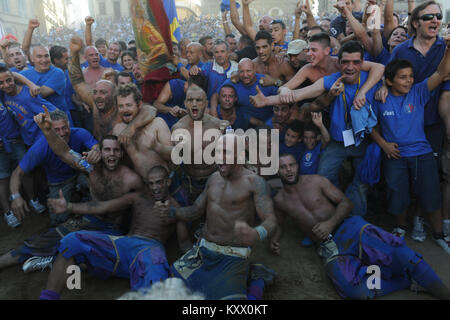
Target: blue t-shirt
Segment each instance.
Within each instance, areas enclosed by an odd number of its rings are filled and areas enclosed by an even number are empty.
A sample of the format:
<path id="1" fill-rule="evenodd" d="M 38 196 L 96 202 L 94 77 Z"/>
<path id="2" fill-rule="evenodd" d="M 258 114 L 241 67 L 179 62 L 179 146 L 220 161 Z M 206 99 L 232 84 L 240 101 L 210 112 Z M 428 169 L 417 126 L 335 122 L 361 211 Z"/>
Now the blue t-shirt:
<path id="1" fill-rule="evenodd" d="M 234 123 L 230 125 L 234 130 L 241 129 L 245 131 L 249 129 L 250 127 L 250 118 L 248 114 L 243 113 L 241 109 L 240 108 L 236 108 L 236 119 Z M 222 114 L 221 111 L 221 106 L 219 105 L 218 104 L 217 109 L 218 119 L 223 120 Z"/>
<path id="2" fill-rule="evenodd" d="M 374 109 L 381 127 L 381 133 L 384 139 L 388 142 L 394 142 L 398 144 L 401 157 L 409 157 L 427 154 L 432 152 L 432 148 L 426 138 L 424 130 L 424 107 L 431 97 L 431 93 L 427 88 L 428 78 L 426 80 L 413 86 L 408 94 L 401 96 L 395 96 L 389 93 L 385 103 L 375 101 L 374 105 Z"/>
<path id="3" fill-rule="evenodd" d="M 15 67 L 9 69 L 11 70 L 9 71 L 19 73 L 26 70 L 23 70 L 25 69 L 19 70 Z M 27 66 L 24 68 L 29 68 L 33 67 L 31 64 L 27 63 Z"/>
<path id="4" fill-rule="evenodd" d="M 289 42 L 284 42 L 286 43 L 279 45 L 281 44 L 275 44 L 275 47 L 279 47 L 283 49 L 284 50 L 288 50 Z"/>
<path id="5" fill-rule="evenodd" d="M 303 175 L 312 175 L 317 174 L 320 158 L 322 143 L 318 143 L 314 149 L 313 150 L 309 150 L 305 147 L 304 146 L 304 151 L 301 156 L 299 160 L 300 168 L 300 174 Z"/>
<path id="6" fill-rule="evenodd" d="M 45 169 L 49 183 L 61 183 L 73 177 L 78 172 L 65 163 L 58 157 L 53 152 L 44 136 L 41 136 L 29 150 L 20 162 L 19 167 L 26 173 L 30 172 L 35 168 L 42 165 Z M 68 145 L 73 150 L 81 154 L 82 152 L 90 150 L 94 146 L 98 144 L 94 137 L 86 130 L 81 128 L 71 128 L 70 140 Z"/>
<path id="7" fill-rule="evenodd" d="M 419 51 L 414 48 L 414 41 L 415 37 L 413 37 L 408 40 L 398 45 L 392 52 L 390 61 L 398 59 L 405 59 L 410 61 L 413 66 L 415 84 L 422 82 L 429 77 L 435 72 L 445 53 L 446 47 L 445 41 L 439 36 L 425 56 L 422 55 Z M 433 91 L 431 98 L 425 107 L 426 111 L 424 115 L 425 117 L 425 125 L 429 125 L 439 123 L 440 119 L 438 111 L 438 107 L 441 87 L 445 90 L 450 90 L 449 81 L 448 81 L 437 89 Z"/>
<path id="8" fill-rule="evenodd" d="M 257 96 L 256 86 L 258 85 L 265 96 L 270 96 L 278 94 L 278 87 L 272 86 L 268 86 L 266 87 L 259 85 L 260 79 L 265 76 L 261 74 L 256 74 L 256 82 L 250 85 L 245 85 L 240 82 L 235 84 L 230 80 L 226 80 L 223 85 L 232 85 L 235 89 L 238 96 L 238 100 L 237 104 L 239 108 L 242 108 L 242 111 L 250 116 L 258 119 L 265 122 L 266 121 L 273 116 L 273 106 L 267 106 L 263 108 L 257 108 L 252 105 L 250 101 L 250 96 Z"/>
<path id="9" fill-rule="evenodd" d="M 4 103 L 7 108 L 13 117 L 18 123 L 20 127 L 20 132 L 23 140 L 26 145 L 31 146 L 42 133 L 40 129 L 34 121 L 34 116 L 44 112 L 43 105 L 47 107 L 48 111 L 52 112 L 56 110 L 55 106 L 44 99 L 39 95 L 34 98 L 30 95 L 28 86 L 22 86 L 22 89 L 18 95 L 12 96 L 5 94 Z"/>
<path id="10" fill-rule="evenodd" d="M 68 108 L 69 112 L 71 110 L 76 110 L 76 107 L 72 100 L 72 96 L 76 93 L 75 92 L 70 81 L 69 73 L 68 70 L 65 70 L 66 82 L 65 96 L 66 104 Z"/>
<path id="11" fill-rule="evenodd" d="M 174 79 L 169 81 L 170 88 L 172 93 L 172 97 L 165 105 L 169 107 L 179 106 L 181 108 L 186 109 L 184 104 L 185 98 L 184 85 L 186 81 L 179 79 Z M 158 117 L 162 118 L 166 123 L 170 129 L 180 120 L 169 113 L 158 113 Z"/>
<path id="12" fill-rule="evenodd" d="M 348 117 L 347 117 L 349 124 L 346 123 L 346 109 L 343 97 L 343 94 L 334 100 L 331 106 L 330 111 L 331 124 L 330 125 L 330 134 L 332 139 L 336 141 L 343 142 L 343 132 L 349 128 L 349 125 L 351 129 L 351 118 L 350 113 L 357 90 L 363 86 L 368 77 L 368 73 L 361 71 L 360 76 L 360 85 L 356 84 L 348 85 L 350 84 L 345 84 L 345 95 L 347 103 L 347 111 Z M 341 73 L 337 73 L 324 77 L 324 86 L 325 90 L 329 91 L 338 78 L 341 76 Z M 381 82 L 380 82 L 372 88 L 366 95 L 367 102 L 373 105 L 374 95 L 377 90 L 381 87 Z"/>
<path id="13" fill-rule="evenodd" d="M 224 73 L 220 73 L 216 70 L 214 70 L 214 62 L 206 62 L 202 68 L 202 72 L 208 80 L 208 90 L 207 95 L 209 102 L 214 93 L 218 93 L 224 82 L 231 77 L 231 72 L 232 66 L 231 61 L 229 67 L 225 70 L 222 69 Z"/>
<path id="14" fill-rule="evenodd" d="M 7 140 L 19 138 L 21 134 L 20 135 L 20 130 L 18 125 L 13 119 L 7 109 L 3 104 L 2 99 L 0 99 L 0 137 L 3 141 L 7 141 Z M 1 95 L 2 97 L 3 95 L 3 91 Z"/>
<path id="15" fill-rule="evenodd" d="M 373 57 L 370 53 L 366 52 L 365 51 L 364 60 L 367 61 L 368 61 L 382 64 L 386 66 L 389 62 L 391 57 L 391 53 L 385 48 L 383 47 L 382 51 L 380 53 L 377 57 Z"/>
<path id="16" fill-rule="evenodd" d="M 286 146 L 285 142 L 284 141 L 284 137 L 283 137 L 280 142 L 280 148 L 279 152 L 280 155 L 285 154 L 289 154 L 293 155 L 298 162 L 305 149 L 304 144 L 302 143 L 298 143 L 297 145 L 290 147 Z"/>
<path id="17" fill-rule="evenodd" d="M 68 110 L 65 98 L 66 81 L 66 77 L 64 73 L 61 69 L 51 66 L 49 70 L 43 73 L 37 71 L 33 68 L 26 70 L 21 72 L 21 74 L 37 85 L 40 86 L 45 86 L 55 91 L 56 92 L 45 99 L 47 100 L 59 109 L 67 113 Z"/>

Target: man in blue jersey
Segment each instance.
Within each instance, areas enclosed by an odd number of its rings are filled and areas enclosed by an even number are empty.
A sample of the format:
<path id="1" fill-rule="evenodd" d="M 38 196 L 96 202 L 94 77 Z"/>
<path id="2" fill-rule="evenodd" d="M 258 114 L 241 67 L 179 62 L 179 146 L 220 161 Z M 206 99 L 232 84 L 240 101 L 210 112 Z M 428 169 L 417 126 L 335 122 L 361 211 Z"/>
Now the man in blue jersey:
<path id="1" fill-rule="evenodd" d="M 41 87 L 41 96 L 45 99 L 64 112 L 68 113 L 68 111 L 65 99 L 66 78 L 63 71 L 60 69 L 51 65 L 50 53 L 48 49 L 39 45 L 32 48 L 31 59 L 35 66 L 20 73 L 40 87 Z"/>
<path id="2" fill-rule="evenodd" d="M 425 106 L 432 95 L 432 91 L 440 85 L 445 77 L 450 71 L 450 50 L 447 48 L 445 56 L 437 70 L 432 76 L 413 86 L 414 76 L 412 64 L 406 60 L 395 60 L 387 65 L 385 79 L 391 89 L 385 103 L 376 102 L 375 106 L 381 130 L 381 136 L 375 129 L 371 135 L 388 156 L 384 160 L 384 170 L 388 187 L 388 200 L 390 213 L 397 216 L 397 225 L 393 233 L 404 238 L 407 222 L 407 212 L 410 202 L 409 182 L 413 181 L 413 189 L 417 196 L 422 209 L 429 217 L 435 242 L 450 255 L 450 238 L 444 238 L 442 220 L 440 182 L 436 163 L 433 156 L 431 146 L 426 137 L 424 129 L 424 118 Z M 411 180 L 409 174 L 413 174 Z M 425 240 L 425 234 L 421 241 Z"/>
<path id="3" fill-rule="evenodd" d="M 242 111 L 250 116 L 265 122 L 271 118 L 273 114 L 272 106 L 266 106 L 262 108 L 257 108 L 252 105 L 249 98 L 257 93 L 256 89 L 262 78 L 263 80 L 264 75 L 256 73 L 256 69 L 253 62 L 247 58 L 243 58 L 239 64 L 239 83 L 234 83 L 230 80 L 225 81 L 224 85 L 231 85 L 235 88 L 238 98 L 237 104 Z M 269 86 L 260 88 L 265 95 L 276 95 L 278 91 L 278 88 L 274 86 Z"/>
<path id="4" fill-rule="evenodd" d="M 76 184 L 79 176 L 77 171 L 69 166 L 53 153 L 45 137 L 42 135 L 33 145 L 22 159 L 11 177 L 10 190 L 14 200 L 11 205 L 14 213 L 23 221 L 27 207 L 20 194 L 21 181 L 24 174 L 32 171 L 37 167 L 42 165 L 45 169 L 49 185 L 50 193 L 49 198 L 58 198 L 59 190 L 63 190 L 64 195 L 69 201 Z M 59 110 L 55 110 L 51 115 L 53 129 L 69 146 L 74 151 L 81 154 L 87 150 L 87 161 L 92 164 L 96 163 L 101 159 L 98 143 L 90 133 L 83 129 L 77 128 L 70 128 L 66 114 Z M 58 215 L 50 214 L 51 223 L 55 226 L 64 222 L 69 218 L 69 214 Z M 46 110 L 41 107 L 41 111 Z"/>

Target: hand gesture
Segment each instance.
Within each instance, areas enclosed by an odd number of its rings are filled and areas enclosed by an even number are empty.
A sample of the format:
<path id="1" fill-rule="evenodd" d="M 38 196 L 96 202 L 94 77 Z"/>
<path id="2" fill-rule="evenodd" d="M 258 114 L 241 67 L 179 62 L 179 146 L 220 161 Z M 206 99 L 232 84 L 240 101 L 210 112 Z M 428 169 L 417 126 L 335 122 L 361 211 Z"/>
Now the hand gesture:
<path id="1" fill-rule="evenodd" d="M 366 103 L 366 93 L 361 91 L 359 91 L 357 95 L 354 99 L 353 104 L 354 108 L 359 111 L 360 110 L 363 108 Z"/>
<path id="2" fill-rule="evenodd" d="M 317 113 L 313 112 L 311 113 L 312 121 L 316 127 L 321 128 L 323 125 L 322 113 L 320 112 Z"/>
<path id="3" fill-rule="evenodd" d="M 83 155 L 88 163 L 92 165 L 94 165 L 100 162 L 101 160 L 101 153 L 99 149 L 98 148 L 94 148 L 88 152 L 84 152 Z"/>
<path id="4" fill-rule="evenodd" d="M 375 100 L 380 101 L 384 103 L 386 103 L 386 99 L 387 97 L 389 92 L 387 87 L 383 85 L 375 94 Z"/>
<path id="5" fill-rule="evenodd" d="M 230 78 L 230 81 L 235 84 L 239 82 L 239 76 L 238 72 L 233 72 Z"/>
<path id="6" fill-rule="evenodd" d="M 336 81 L 331 88 L 330 91 L 331 94 L 336 97 L 342 94 L 343 93 L 345 88 L 343 82 L 342 83 L 343 79 L 346 76 L 341 76 L 340 78 L 336 80 Z"/>
<path id="7" fill-rule="evenodd" d="M 8 39 L 2 39 L 0 42 L 0 47 L 4 49 L 6 49 L 10 43 L 10 40 Z"/>
<path id="8" fill-rule="evenodd" d="M 193 65 L 189 71 L 189 75 L 194 76 L 198 75 L 202 71 L 200 67 L 199 69 L 199 67 L 195 65 L 194 67 Z"/>
<path id="9" fill-rule="evenodd" d="M 73 36 L 70 42 L 70 45 L 69 45 L 71 53 L 74 54 L 76 54 L 81 51 L 81 50 L 83 46 L 83 41 L 80 37 L 76 36 Z"/>
<path id="10" fill-rule="evenodd" d="M 30 212 L 29 208 L 25 200 L 21 197 L 20 197 L 16 199 L 11 203 L 11 209 L 20 222 L 23 222 L 25 215 L 26 212 Z"/>
<path id="11" fill-rule="evenodd" d="M 401 157 L 400 152 L 398 148 L 399 147 L 397 143 L 393 143 L 387 142 L 385 146 L 384 145 L 383 150 L 386 154 L 389 159 L 400 159 Z"/>
<path id="12" fill-rule="evenodd" d="M 239 246 L 251 247 L 253 244 L 259 240 L 259 235 L 257 231 L 253 228 L 252 228 L 245 222 L 241 221 L 237 221 L 235 224 L 234 229 L 234 237 L 238 242 Z"/>
<path id="13" fill-rule="evenodd" d="M 340 0 L 332 7 L 334 7 L 338 10 L 343 17 L 346 17 L 346 15 L 348 11 L 348 9 L 345 3 L 345 1 Z"/>
<path id="14" fill-rule="evenodd" d="M 299 1 L 296 6 L 295 11 L 295 17 L 299 19 L 301 16 L 303 12 L 302 10 L 302 6 L 303 6 L 301 1 Z"/>
<path id="15" fill-rule="evenodd" d="M 118 138 L 119 143 L 125 147 L 126 149 L 132 143 L 132 139 L 135 133 L 130 126 L 126 126 L 128 127 L 122 131 Z"/>
<path id="16" fill-rule="evenodd" d="M 284 104 L 289 104 L 294 103 L 294 97 L 293 90 L 292 90 L 287 87 L 282 87 L 279 89 L 279 93 L 281 101 Z"/>
<path id="17" fill-rule="evenodd" d="M 155 212 L 156 216 L 160 217 L 161 218 L 169 218 L 170 206 L 170 201 L 167 200 L 166 202 L 156 201 L 154 205 L 153 209 Z"/>
<path id="18" fill-rule="evenodd" d="M 39 95 L 40 93 L 41 87 L 34 84 L 33 85 L 29 87 L 29 92 L 32 97 L 35 97 Z"/>
<path id="19" fill-rule="evenodd" d="M 67 202 L 64 197 L 63 192 L 62 190 L 59 190 L 59 199 L 48 199 L 48 206 L 51 212 L 55 214 L 59 214 L 67 212 Z"/>
<path id="20" fill-rule="evenodd" d="M 33 30 L 39 27 L 40 26 L 40 22 L 36 19 L 32 19 L 30 20 L 29 21 L 29 26 L 28 24 L 29 29 L 32 29 Z"/>
<path id="21" fill-rule="evenodd" d="M 89 16 L 85 18 L 86 27 L 87 26 L 92 26 L 92 25 L 95 21 L 95 19 Z"/>
<path id="22" fill-rule="evenodd" d="M 35 122 L 42 131 L 48 131 L 52 130 L 52 121 L 48 110 L 45 105 L 43 105 L 44 113 L 39 114 L 34 117 L 34 120 Z"/>
<path id="23" fill-rule="evenodd" d="M 256 86 L 257 95 L 255 96 L 250 96 L 250 101 L 254 107 L 259 108 L 265 107 L 265 100 L 266 98 L 259 87 L 260 86 Z"/>
<path id="24" fill-rule="evenodd" d="M 328 236 L 332 233 L 333 229 L 333 225 L 328 221 L 324 221 L 315 225 L 312 231 L 316 236 L 318 238 L 322 241 L 323 241 L 327 240 Z"/>

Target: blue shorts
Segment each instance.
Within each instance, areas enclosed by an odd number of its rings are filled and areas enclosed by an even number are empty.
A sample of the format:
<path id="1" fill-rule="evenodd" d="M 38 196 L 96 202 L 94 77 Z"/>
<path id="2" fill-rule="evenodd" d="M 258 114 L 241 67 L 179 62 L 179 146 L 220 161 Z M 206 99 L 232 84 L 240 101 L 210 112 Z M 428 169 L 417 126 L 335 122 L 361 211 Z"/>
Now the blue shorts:
<path id="1" fill-rule="evenodd" d="M 26 145 L 20 140 L 12 140 L 10 144 L 11 148 L 11 153 L 6 152 L 4 147 L 0 152 L 0 179 L 6 179 L 10 177 L 12 173 L 17 167 L 19 163 L 27 151 Z"/>
<path id="2" fill-rule="evenodd" d="M 153 283 L 164 281 L 169 275 L 169 267 L 166 256 L 165 250 L 162 244 L 152 239 L 134 236 L 115 237 L 97 232 L 80 231 L 70 234 L 61 240 L 59 251 L 67 259 L 74 257 L 77 264 L 87 264 L 88 268 L 88 272 L 92 275 L 105 279 L 114 276 L 122 278 L 130 279 L 131 290 L 150 289 Z"/>
<path id="3" fill-rule="evenodd" d="M 410 273 L 419 262 L 423 260 L 422 256 L 407 247 L 404 240 L 370 224 L 360 217 L 355 216 L 345 220 L 335 232 L 334 240 L 339 250 L 339 255 L 325 266 L 326 271 L 341 297 L 355 299 L 372 299 L 399 290 L 407 288 L 411 285 Z M 381 289 L 368 289 L 367 281 L 372 274 L 367 272 L 369 266 L 376 266 L 380 269 L 381 283 Z"/>
<path id="4" fill-rule="evenodd" d="M 439 178 L 436 161 L 432 153 L 415 157 L 407 157 L 396 160 L 384 158 L 384 163 L 385 175 L 388 188 L 388 208 L 390 213 L 396 215 L 404 213 L 408 208 L 410 204 L 410 195 L 411 191 L 416 195 L 423 210 L 428 213 L 441 209 L 441 194 L 439 182 Z M 410 184 L 412 184 L 413 190 L 410 189 Z"/>
<path id="5" fill-rule="evenodd" d="M 247 283 L 250 265 L 248 259 L 244 259 L 239 257 L 226 255 L 212 251 L 203 247 L 199 248 L 196 244 L 192 249 L 176 262 L 171 268 L 172 273 L 175 277 L 183 279 L 187 287 L 193 291 L 202 293 L 209 300 L 242 300 L 247 299 Z"/>

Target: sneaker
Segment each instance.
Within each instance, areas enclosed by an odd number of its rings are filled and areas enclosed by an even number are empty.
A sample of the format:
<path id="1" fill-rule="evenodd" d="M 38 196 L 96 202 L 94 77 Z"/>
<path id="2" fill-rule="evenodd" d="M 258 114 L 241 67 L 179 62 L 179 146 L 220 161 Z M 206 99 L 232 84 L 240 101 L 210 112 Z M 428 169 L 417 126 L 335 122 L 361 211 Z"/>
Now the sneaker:
<path id="1" fill-rule="evenodd" d="M 37 213 L 40 214 L 44 213 L 47 209 L 46 207 L 39 202 L 39 200 L 31 200 L 30 203 L 31 208 Z"/>
<path id="2" fill-rule="evenodd" d="M 449 237 L 450 235 L 450 221 L 444 221 L 443 226 L 443 232 L 445 235 L 445 236 Z"/>
<path id="3" fill-rule="evenodd" d="M 27 260 L 23 265 L 23 269 L 24 273 L 29 273 L 40 270 L 40 271 L 44 271 L 47 267 L 51 269 L 54 258 L 53 256 L 43 257 L 39 257 L 35 256 Z"/>
<path id="4" fill-rule="evenodd" d="M 433 238 L 433 239 L 446 253 L 450 255 L 450 237 L 446 237 L 444 238 L 437 239 Z"/>
<path id="5" fill-rule="evenodd" d="M 272 285 L 276 276 L 276 272 L 273 270 L 268 268 L 261 264 L 252 264 L 250 270 L 250 278 L 253 280 L 264 280 L 265 285 L 268 286 Z"/>
<path id="6" fill-rule="evenodd" d="M 411 236 L 412 239 L 418 242 L 424 242 L 426 238 L 426 232 L 424 228 L 424 220 L 422 217 L 416 216 L 415 215 L 413 222 L 414 225 Z"/>
<path id="7" fill-rule="evenodd" d="M 405 230 L 399 227 L 396 227 L 392 232 L 393 235 L 403 239 L 405 238 L 406 232 Z"/>

